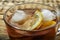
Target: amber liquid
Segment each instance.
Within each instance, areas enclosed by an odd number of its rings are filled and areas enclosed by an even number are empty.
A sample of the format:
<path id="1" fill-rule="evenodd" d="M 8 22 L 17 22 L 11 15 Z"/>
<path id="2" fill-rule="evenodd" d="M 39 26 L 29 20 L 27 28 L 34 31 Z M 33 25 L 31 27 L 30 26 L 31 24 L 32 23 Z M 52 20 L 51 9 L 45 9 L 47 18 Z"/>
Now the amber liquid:
<path id="1" fill-rule="evenodd" d="M 56 31 L 55 27 L 56 28 L 55 26 L 51 28 L 41 31 L 33 32 L 24 31 L 16 29 L 7 24 L 6 23 L 7 27 L 7 30 L 10 40 L 55 40 Z M 32 12 L 33 14 L 35 10 L 29 10 L 25 9 L 24 11 L 26 11 L 26 12 L 31 14 Z M 7 20 L 8 18 L 8 22 L 10 18 L 8 16 Z M 24 35 L 26 34 L 31 34 L 29 35 Z M 23 33 L 23 32 L 27 32 L 28 33 Z M 31 36 L 30 37 L 30 35 L 31 35 Z M 34 37 L 34 35 L 35 35 L 35 36 Z"/>

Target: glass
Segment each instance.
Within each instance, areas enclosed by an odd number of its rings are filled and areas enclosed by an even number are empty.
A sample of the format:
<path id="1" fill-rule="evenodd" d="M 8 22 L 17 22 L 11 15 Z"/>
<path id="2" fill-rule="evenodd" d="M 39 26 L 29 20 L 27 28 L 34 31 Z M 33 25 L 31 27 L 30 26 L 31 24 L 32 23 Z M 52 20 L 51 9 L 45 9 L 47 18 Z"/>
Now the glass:
<path id="1" fill-rule="evenodd" d="M 32 11 L 35 9 L 48 9 L 54 12 L 55 16 L 56 14 L 56 10 L 55 12 L 56 9 L 50 6 L 45 5 L 38 3 L 25 3 L 23 4 L 16 4 L 16 5 L 9 8 L 5 13 L 3 18 L 6 24 L 7 30 L 10 40 L 55 40 L 56 32 L 57 32 L 56 29 L 56 25 L 44 28 L 43 28 L 39 30 L 31 30 L 33 31 L 28 30 L 24 30 L 20 29 L 17 27 L 9 23 L 9 21 L 11 17 L 12 13 L 13 15 L 16 10 L 25 10 L 23 9 L 28 10 L 29 10 L 28 12 L 32 13 L 30 12 L 31 10 L 29 9 L 32 9 Z M 56 21 L 57 23 L 57 18 Z"/>

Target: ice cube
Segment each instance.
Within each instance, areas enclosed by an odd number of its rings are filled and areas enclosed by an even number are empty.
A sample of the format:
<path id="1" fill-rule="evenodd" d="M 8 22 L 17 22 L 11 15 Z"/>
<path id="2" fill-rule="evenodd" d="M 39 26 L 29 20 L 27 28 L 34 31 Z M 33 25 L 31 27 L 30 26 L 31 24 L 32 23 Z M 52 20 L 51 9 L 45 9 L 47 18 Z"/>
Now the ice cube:
<path id="1" fill-rule="evenodd" d="M 44 21 L 50 21 L 55 19 L 56 17 L 57 16 L 50 11 L 51 10 L 46 9 L 42 9 L 42 13 L 43 15 Z"/>
<path id="2" fill-rule="evenodd" d="M 22 20 L 26 18 L 27 16 L 25 12 L 21 10 L 17 10 L 14 14 L 11 19 L 12 22 L 17 22 Z"/>

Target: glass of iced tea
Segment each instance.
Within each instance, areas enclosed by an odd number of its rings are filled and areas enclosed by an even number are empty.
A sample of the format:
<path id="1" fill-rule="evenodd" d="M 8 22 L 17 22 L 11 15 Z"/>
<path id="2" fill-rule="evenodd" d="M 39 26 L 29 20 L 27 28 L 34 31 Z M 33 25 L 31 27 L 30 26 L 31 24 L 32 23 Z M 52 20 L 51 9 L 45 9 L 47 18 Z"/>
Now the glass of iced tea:
<path id="1" fill-rule="evenodd" d="M 50 6 L 45 5 L 38 3 L 24 3 L 22 4 L 16 4 L 16 5 L 11 7 L 5 12 L 4 17 L 5 18 L 3 18 L 6 24 L 7 30 L 10 40 L 55 40 L 56 32 L 56 26 L 57 22 L 56 11 L 55 12 L 56 9 Z"/>

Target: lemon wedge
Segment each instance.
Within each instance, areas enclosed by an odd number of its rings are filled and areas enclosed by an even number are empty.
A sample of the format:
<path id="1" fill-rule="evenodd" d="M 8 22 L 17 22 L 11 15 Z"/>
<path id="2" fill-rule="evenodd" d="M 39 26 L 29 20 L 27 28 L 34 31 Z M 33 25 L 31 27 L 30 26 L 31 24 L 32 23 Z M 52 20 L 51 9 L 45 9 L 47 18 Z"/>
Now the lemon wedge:
<path id="1" fill-rule="evenodd" d="M 46 21 L 45 23 L 44 21 L 41 28 L 43 28 L 53 25 L 57 24 L 56 23 L 55 21 Z"/>
<path id="2" fill-rule="evenodd" d="M 23 23 L 21 28 L 20 26 L 20 29 L 29 30 L 33 30 L 37 29 L 35 30 L 39 29 L 42 23 L 43 17 L 42 12 L 41 14 L 40 10 L 36 10 L 34 14 L 32 15 L 34 16 L 30 16 L 28 20 L 24 22 L 24 25 Z"/>
<path id="3" fill-rule="evenodd" d="M 42 12 L 39 11 L 41 10 L 36 10 L 33 16 L 36 18 L 37 18 L 35 22 L 32 26 L 30 30 L 32 30 L 40 28 L 43 18 Z"/>

